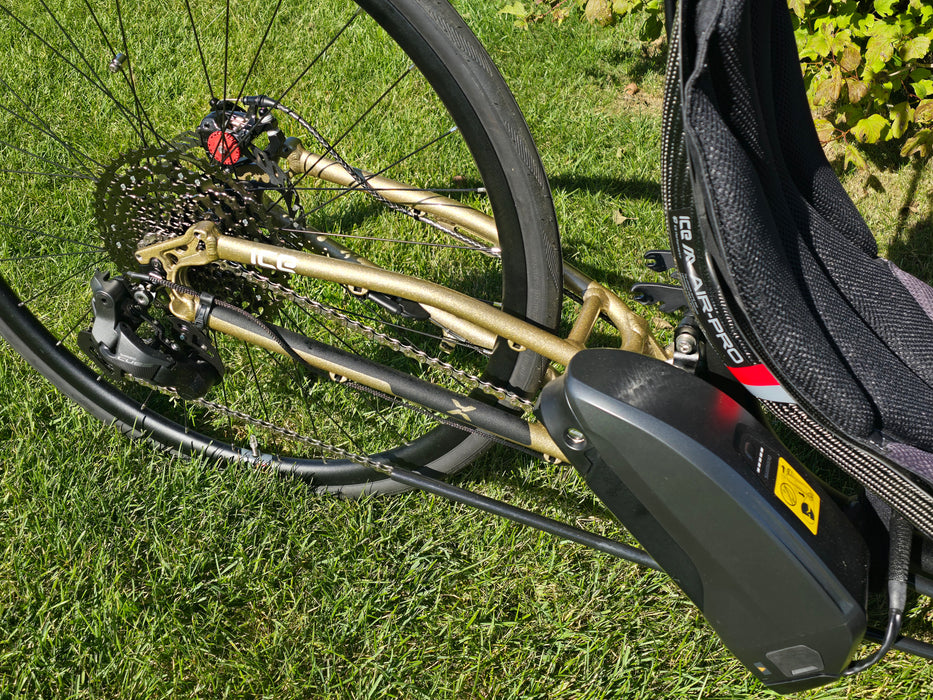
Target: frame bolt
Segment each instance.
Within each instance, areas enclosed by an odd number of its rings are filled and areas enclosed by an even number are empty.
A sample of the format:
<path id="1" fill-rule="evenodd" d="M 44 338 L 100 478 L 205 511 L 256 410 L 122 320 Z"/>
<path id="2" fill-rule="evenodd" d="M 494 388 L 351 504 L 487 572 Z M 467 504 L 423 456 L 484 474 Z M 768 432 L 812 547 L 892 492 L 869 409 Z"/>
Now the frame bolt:
<path id="1" fill-rule="evenodd" d="M 677 337 L 675 341 L 675 347 L 678 352 L 687 355 L 693 354 L 697 348 L 696 338 L 689 334 L 684 333 Z"/>
<path id="2" fill-rule="evenodd" d="M 574 449 L 581 449 L 585 446 L 586 438 L 582 432 L 579 429 L 571 427 L 566 430 L 565 437 L 568 446 Z"/>

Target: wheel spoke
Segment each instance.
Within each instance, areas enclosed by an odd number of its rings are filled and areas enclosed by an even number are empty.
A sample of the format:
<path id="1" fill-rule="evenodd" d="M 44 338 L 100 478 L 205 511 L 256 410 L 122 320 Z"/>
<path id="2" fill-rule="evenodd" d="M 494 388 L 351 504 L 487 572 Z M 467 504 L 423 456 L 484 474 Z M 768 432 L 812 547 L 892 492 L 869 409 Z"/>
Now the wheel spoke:
<path id="1" fill-rule="evenodd" d="M 0 84 L 13 95 L 16 100 L 31 114 L 35 117 L 36 121 L 31 121 L 15 110 L 0 102 L 0 110 L 6 112 L 26 125 L 51 138 L 56 144 L 61 146 L 81 163 L 86 174 L 96 181 L 96 174 L 86 164 L 91 163 L 103 170 L 103 165 L 68 141 L 57 134 L 25 100 L 4 80 L 0 77 Z"/>
<path id="2" fill-rule="evenodd" d="M 243 345 L 246 351 L 250 372 L 253 380 L 253 384 L 259 395 L 261 411 L 265 420 L 269 420 L 268 410 L 269 404 L 264 394 L 262 385 L 259 381 L 252 355 L 252 348 L 249 343 L 243 342 Z"/>
<path id="3" fill-rule="evenodd" d="M 92 313 L 90 308 L 87 308 L 76 322 L 63 334 L 61 338 L 56 341 L 56 346 L 62 345 L 71 338 L 71 337 L 80 327 L 85 326 Z"/>
<path id="4" fill-rule="evenodd" d="M 457 127 L 452 127 L 440 135 L 435 137 L 374 173 L 368 176 L 361 177 L 359 186 L 347 188 L 313 209 L 306 212 L 308 214 L 324 209 L 348 194 L 355 192 L 361 192 L 372 193 L 377 191 L 368 185 L 368 181 L 380 176 L 414 157 L 457 131 Z"/>
<path id="5" fill-rule="evenodd" d="M 29 236 L 55 239 L 61 242 L 72 244 L 88 248 L 90 252 L 105 252 L 105 248 L 76 239 L 69 238 L 38 229 L 23 226 L 0 220 L 0 228 L 5 228 L 22 233 L 31 234 Z"/>
<path id="6" fill-rule="evenodd" d="M 190 0 L 184 0 L 192 32 L 203 71 L 206 85 L 211 96 L 212 101 L 216 100 L 217 98 L 212 85 L 203 49 L 197 29 L 197 25 L 194 19 L 190 4 Z"/>
<path id="7" fill-rule="evenodd" d="M 131 93 L 137 114 L 137 118 L 142 125 L 143 121 L 159 142 L 164 145 L 168 143 L 153 125 L 141 103 L 137 91 L 134 70 L 133 56 L 130 51 L 125 28 L 120 0 L 114 0 L 126 64 L 125 71 L 118 66 L 117 70 L 122 73 Z M 143 144 L 148 147 L 147 140 L 143 136 Z"/>
<path id="8" fill-rule="evenodd" d="M 337 41 L 362 13 L 362 10 L 357 9 L 341 28 L 334 34 L 328 42 L 277 99 L 275 100 L 276 104 L 282 104 L 286 98 L 295 87 L 311 70 L 325 54 Z"/>
<path id="9" fill-rule="evenodd" d="M 45 175 L 51 177 L 58 177 L 96 181 L 93 177 L 79 173 L 73 170 L 66 172 L 34 172 L 19 170 L 4 169 L 3 172 L 14 174 Z M 0 139 L 0 146 L 2 146 L 19 152 L 29 157 L 57 168 L 61 166 L 49 159 L 38 155 L 23 148 L 14 145 Z"/>
<path id="10" fill-rule="evenodd" d="M 21 305 L 27 306 L 37 299 L 48 296 L 53 291 L 60 288 L 66 282 L 87 274 L 92 270 L 103 264 L 105 258 L 98 258 L 81 267 L 65 277 L 59 278 L 53 283 L 37 292 L 33 293 L 30 297 L 21 300 Z"/>
<path id="11" fill-rule="evenodd" d="M 223 76 L 224 80 L 223 93 L 224 100 L 227 98 L 227 88 L 229 68 L 229 49 L 230 27 L 230 0 L 226 0 L 225 14 L 224 49 L 224 63 Z"/>
<path id="12" fill-rule="evenodd" d="M 336 149 L 347 136 L 354 131 L 371 112 L 383 101 L 389 96 L 402 81 L 407 76 L 412 72 L 414 66 L 409 66 L 406 70 L 387 87 L 354 121 L 330 146 L 331 151 Z M 307 172 L 300 174 L 296 180 L 294 187 L 297 190 L 306 188 L 300 188 L 300 184 L 307 176 Z M 320 158 L 308 170 L 310 171 L 320 163 Z M 282 200 L 281 197 L 275 204 L 280 204 Z"/>
<path id="13" fill-rule="evenodd" d="M 281 7 L 283 0 L 278 0 L 261 39 L 257 47 L 236 98 L 238 103 L 245 94 L 247 85 L 259 59 L 261 53 Z"/>
<path id="14" fill-rule="evenodd" d="M 93 78 L 73 61 L 67 57 L 5 6 L 0 6 L 0 11 L 4 12 L 27 32 L 47 48 L 66 65 L 76 71 L 85 81 L 107 97 L 124 117 L 129 125 L 136 133 L 142 143 L 146 146 L 145 126 L 103 83 L 79 50 L 70 35 L 61 27 L 56 16 L 43 3 L 43 7 L 47 10 L 48 14 L 64 33 L 67 39 L 77 51 L 79 55 L 88 66 Z"/>

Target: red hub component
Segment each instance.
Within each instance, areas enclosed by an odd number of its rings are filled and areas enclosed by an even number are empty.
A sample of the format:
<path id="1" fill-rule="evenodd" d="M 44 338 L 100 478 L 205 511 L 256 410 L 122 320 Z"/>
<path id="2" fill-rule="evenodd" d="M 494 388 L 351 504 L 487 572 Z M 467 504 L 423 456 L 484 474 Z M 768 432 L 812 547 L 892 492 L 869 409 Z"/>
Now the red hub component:
<path id="1" fill-rule="evenodd" d="M 208 152 L 217 162 L 223 165 L 233 165 L 241 159 L 241 150 L 238 142 L 234 134 L 215 131 L 208 136 L 207 145 Z"/>

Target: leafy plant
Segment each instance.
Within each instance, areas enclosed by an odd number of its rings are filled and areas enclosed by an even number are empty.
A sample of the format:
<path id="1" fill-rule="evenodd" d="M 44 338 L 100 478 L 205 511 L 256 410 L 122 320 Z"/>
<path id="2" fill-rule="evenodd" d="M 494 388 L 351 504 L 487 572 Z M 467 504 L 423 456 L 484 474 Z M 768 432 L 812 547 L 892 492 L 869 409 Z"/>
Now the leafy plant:
<path id="1" fill-rule="evenodd" d="M 933 156 L 933 3 L 927 0 L 788 0 L 808 95 L 822 143 L 840 142 L 844 150 L 845 167 L 869 168 L 859 145 L 888 141 L 899 144 L 902 156 Z M 612 25 L 619 16 L 641 11 L 644 17 L 640 37 L 651 42 L 663 34 L 663 0 L 536 0 L 532 3 L 514 2 L 505 10 L 520 17 L 523 25 L 549 17 L 563 22 L 574 10 L 587 21 L 603 26 Z"/>
<path id="2" fill-rule="evenodd" d="M 796 22 L 795 34 L 803 63 L 809 101 L 815 112 L 818 133 L 824 142 L 839 140 L 845 143 L 845 162 L 862 168 L 867 166 L 855 143 L 900 142 L 903 157 L 917 153 L 924 157 L 933 154 L 933 111 L 933 57 L 930 52 L 933 41 L 933 6 L 926 0 L 876 0 L 872 2 L 813 0 L 789 0 Z"/>
<path id="3" fill-rule="evenodd" d="M 499 10 L 499 14 L 505 14 L 515 17 L 515 25 L 525 28 L 530 24 L 545 19 L 550 19 L 560 24 L 569 16 L 575 7 L 579 4 L 579 0 L 534 0 L 530 3 L 518 1 L 507 4 Z"/>

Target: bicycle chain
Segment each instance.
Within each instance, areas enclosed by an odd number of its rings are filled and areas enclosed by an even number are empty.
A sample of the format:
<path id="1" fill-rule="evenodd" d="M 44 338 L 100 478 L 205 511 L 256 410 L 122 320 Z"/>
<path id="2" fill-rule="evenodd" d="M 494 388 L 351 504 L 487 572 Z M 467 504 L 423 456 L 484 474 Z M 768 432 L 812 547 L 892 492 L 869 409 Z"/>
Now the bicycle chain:
<path id="1" fill-rule="evenodd" d="M 392 472 L 393 468 L 390 464 L 376 460 L 367 455 L 358 454 L 327 442 L 311 437 L 213 401 L 202 398 L 182 399 L 188 403 L 194 404 L 226 417 L 235 418 L 254 426 L 327 452 L 332 456 L 348 460 L 373 469 L 378 472 L 388 475 Z M 170 387 L 159 386 L 137 377 L 130 377 L 134 383 L 160 393 L 170 392 L 173 397 L 182 398 Z M 254 452 L 255 459 L 261 456 Z"/>
<path id="2" fill-rule="evenodd" d="M 405 356 L 451 373 L 464 383 L 493 396 L 503 404 L 527 412 L 535 406 L 533 402 L 429 354 L 422 350 L 367 325 L 334 308 L 298 293 L 286 286 L 273 281 L 261 274 L 229 261 L 220 261 L 217 265 L 229 273 L 252 281 L 277 298 L 285 298 L 304 307 L 309 311 L 322 314 L 344 327 L 349 328 Z M 348 460 L 389 476 L 395 470 L 392 465 L 286 428 L 208 399 L 190 398 L 184 400 L 207 409 L 213 413 L 236 419 L 269 432 L 306 444 L 337 458 Z M 425 416 L 441 424 L 523 452 L 537 458 L 543 457 L 536 451 L 475 427 L 462 424 L 411 402 L 350 380 L 340 382 L 359 392 L 369 394 Z M 130 377 L 134 382 L 158 392 L 168 392 L 182 399 L 175 389 L 156 385 L 136 377 Z M 189 294 L 197 295 L 196 291 L 167 281 L 151 279 L 158 284 Z M 254 458 L 259 458 L 258 450 L 252 444 Z"/>
<path id="3" fill-rule="evenodd" d="M 307 310 L 323 314 L 342 326 L 350 329 L 405 356 L 449 373 L 461 380 L 472 389 L 477 389 L 516 409 L 529 410 L 534 407 L 534 402 L 478 376 L 459 368 L 412 345 L 369 326 L 332 307 L 298 293 L 285 285 L 278 283 L 259 273 L 237 264 L 224 261 L 221 267 L 242 277 L 251 278 L 265 289 L 279 298 L 285 298 L 302 306 Z"/>
<path id="4" fill-rule="evenodd" d="M 493 396 L 510 407 L 525 411 L 534 407 L 533 402 L 429 354 L 420 349 L 362 323 L 338 310 L 301 294 L 239 264 L 221 261 L 220 266 L 225 267 L 227 272 L 258 284 L 275 297 L 284 298 L 305 307 L 310 312 L 321 313 L 334 321 L 406 356 L 450 373 L 471 387 Z M 313 447 L 335 458 L 348 460 L 389 476 L 394 469 L 391 464 L 297 432 L 205 398 L 182 398 L 173 387 L 159 386 L 137 377 L 129 377 L 136 383 L 157 392 L 164 393 L 202 407 L 216 414 L 236 419 L 258 428 Z M 341 382 L 362 393 L 367 393 L 426 416 L 440 424 L 473 434 L 539 458 L 539 453 L 526 447 L 515 444 L 489 432 L 457 422 L 413 403 L 349 380 Z M 191 294 L 197 292 L 163 280 L 157 282 L 153 277 L 154 282 Z M 252 444 L 254 457 L 259 458 L 258 450 Z"/>
<path id="5" fill-rule="evenodd" d="M 469 248 L 493 257 L 500 257 L 501 255 L 497 248 L 491 248 L 481 244 L 474 239 L 460 232 L 457 226 L 447 226 L 412 207 L 399 205 L 384 197 L 370 182 L 372 175 L 368 175 L 351 165 L 339 155 L 332 145 L 309 123 L 296 113 L 280 104 L 276 104 L 275 108 L 282 111 L 293 119 L 315 139 L 331 159 L 339 165 L 356 183 L 356 187 L 345 190 L 356 189 L 366 193 L 390 210 L 398 212 L 428 226 L 432 227 L 451 237 Z M 302 173 L 298 181 L 304 178 Z"/>

